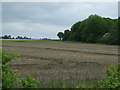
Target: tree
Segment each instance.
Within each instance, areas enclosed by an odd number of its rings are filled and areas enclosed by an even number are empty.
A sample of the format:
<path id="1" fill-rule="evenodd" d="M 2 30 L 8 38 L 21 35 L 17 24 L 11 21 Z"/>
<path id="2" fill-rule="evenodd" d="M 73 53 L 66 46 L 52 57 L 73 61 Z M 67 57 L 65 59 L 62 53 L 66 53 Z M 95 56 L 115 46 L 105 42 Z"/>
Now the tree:
<path id="1" fill-rule="evenodd" d="M 118 37 L 118 30 L 111 30 L 109 34 L 110 34 L 108 38 L 103 38 L 102 41 L 103 43 L 110 44 L 114 45 L 119 44 Z"/>
<path id="2" fill-rule="evenodd" d="M 97 15 L 93 15 L 89 16 L 89 17 L 85 26 L 83 30 L 82 31 L 81 38 L 83 42 L 87 42 L 94 43 L 98 42 L 99 39 L 102 38 L 103 35 L 108 32 L 109 29 L 108 28 L 106 21 L 101 17 Z"/>
<path id="3" fill-rule="evenodd" d="M 80 31 L 81 21 L 80 21 L 76 23 L 71 27 L 70 37 L 69 35 L 69 40 L 81 41 L 80 40 L 80 33 L 81 29 Z"/>
<path id="4" fill-rule="evenodd" d="M 63 40 L 66 41 L 64 40 L 69 40 L 70 34 L 70 30 L 68 29 L 64 31 Z"/>
<path id="5" fill-rule="evenodd" d="M 16 39 L 22 39 L 22 36 L 17 36 Z"/>
<path id="6" fill-rule="evenodd" d="M 106 18 L 96 15 L 90 15 L 88 18 L 82 21 L 80 21 L 76 23 L 72 26 L 70 30 L 66 30 L 64 31 L 63 40 L 67 40 L 78 41 L 90 43 L 99 43 L 114 44 L 120 44 L 118 41 L 120 40 L 120 38 L 118 37 L 120 33 L 120 17 L 117 19 Z M 105 39 L 103 39 L 103 36 L 107 33 L 111 34 L 109 36 L 109 38 Z"/>
<path id="7" fill-rule="evenodd" d="M 60 38 L 61 41 L 63 38 L 63 34 L 64 36 L 63 32 L 58 32 L 57 36 Z"/>
<path id="8" fill-rule="evenodd" d="M 81 41 L 81 33 L 83 29 L 84 29 L 86 25 L 88 20 L 86 19 L 82 21 L 80 21 L 74 24 L 71 28 L 71 30 L 69 40 L 80 41 Z"/>
<path id="9" fill-rule="evenodd" d="M 11 35 L 5 35 L 1 37 L 4 39 L 11 39 Z"/>

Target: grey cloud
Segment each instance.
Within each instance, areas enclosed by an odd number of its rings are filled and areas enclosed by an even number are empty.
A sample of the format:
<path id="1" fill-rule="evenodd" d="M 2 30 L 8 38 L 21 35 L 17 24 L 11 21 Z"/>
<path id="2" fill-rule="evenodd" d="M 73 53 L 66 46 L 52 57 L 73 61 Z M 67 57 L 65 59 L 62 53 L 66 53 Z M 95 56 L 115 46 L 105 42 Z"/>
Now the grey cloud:
<path id="1" fill-rule="evenodd" d="M 16 36 L 17 35 L 28 36 L 38 38 L 46 37 L 49 38 L 57 38 L 57 36 L 56 36 L 58 32 L 59 31 L 63 30 L 67 27 L 61 26 L 52 25 L 44 24 L 36 23 L 26 22 L 28 23 L 24 22 L 10 22 L 12 23 L 6 22 L 8 23 L 3 23 L 3 31 L 4 29 L 3 34 L 7 34 L 11 33 L 11 35 Z"/>
<path id="2" fill-rule="evenodd" d="M 65 25 L 69 25 L 76 21 L 77 20 L 83 20 L 81 19 L 86 18 L 85 16 L 89 14 L 92 14 L 93 12 L 97 14 L 101 14 L 103 16 L 111 16 L 111 13 L 114 14 L 113 17 L 114 18 L 116 14 L 117 14 L 115 10 L 117 6 L 116 5 L 115 3 L 60 3 L 62 2 L 58 3 L 41 3 L 42 2 L 38 3 L 34 2 L 30 3 L 14 3 L 10 2 L 8 3 L 3 3 L 3 21 L 26 20 L 24 19 L 32 21 L 30 22 L 45 23 L 49 23 Z M 109 11 L 110 10 L 112 11 Z"/>
<path id="3" fill-rule="evenodd" d="M 56 34 L 58 31 L 62 31 L 65 29 L 69 28 L 75 23 L 86 18 L 91 14 L 97 14 L 104 17 L 117 18 L 118 13 L 117 8 L 118 8 L 117 3 L 109 2 L 102 2 L 104 3 L 96 2 L 89 2 L 91 3 L 85 2 L 75 2 L 77 3 L 70 2 L 72 3 L 64 2 L 25 2 L 4 2 L 2 6 L 3 24 L 4 22 L 3 29 L 3 34 L 9 34 L 18 35 L 16 34 L 26 35 L 37 36 L 37 37 L 42 36 L 40 37 L 44 36 L 48 37 L 57 38 Z M 33 33 L 35 32 L 39 32 L 40 33 L 38 36 L 38 33 Z M 15 29 L 14 27 L 15 25 Z M 49 28 L 46 28 L 47 27 Z M 25 33 L 22 33 L 23 32 Z"/>

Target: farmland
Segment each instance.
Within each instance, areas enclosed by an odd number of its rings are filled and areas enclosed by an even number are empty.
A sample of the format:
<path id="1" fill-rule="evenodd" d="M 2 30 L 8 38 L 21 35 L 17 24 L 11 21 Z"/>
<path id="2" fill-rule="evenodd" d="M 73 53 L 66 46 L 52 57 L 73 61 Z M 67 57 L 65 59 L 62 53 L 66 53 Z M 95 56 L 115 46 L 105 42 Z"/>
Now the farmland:
<path id="1" fill-rule="evenodd" d="M 27 74 L 31 74 L 37 79 L 43 81 L 55 81 L 60 80 L 72 82 L 76 82 L 80 80 L 83 80 L 87 78 L 95 78 L 99 80 L 105 78 L 105 69 L 111 64 L 117 64 L 118 62 L 118 48 L 117 46 L 103 45 L 88 44 L 82 43 L 70 43 L 54 41 L 23 41 L 13 41 L 7 40 L 2 42 L 2 48 L 9 53 L 11 53 L 15 52 L 20 54 L 20 57 L 17 59 L 9 63 L 10 66 L 15 69 L 19 72 L 21 73 L 21 77 L 23 77 Z"/>

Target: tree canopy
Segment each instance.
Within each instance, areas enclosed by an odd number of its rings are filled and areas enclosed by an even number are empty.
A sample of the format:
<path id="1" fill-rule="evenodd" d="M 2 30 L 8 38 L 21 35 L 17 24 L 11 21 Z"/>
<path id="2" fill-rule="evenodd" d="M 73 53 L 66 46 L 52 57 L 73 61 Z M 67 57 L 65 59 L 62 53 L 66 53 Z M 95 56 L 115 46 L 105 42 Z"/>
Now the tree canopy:
<path id="1" fill-rule="evenodd" d="M 82 21 L 79 21 L 72 26 L 70 30 L 65 30 L 63 34 L 63 40 L 77 41 L 91 43 L 101 43 L 114 44 L 118 44 L 118 19 L 114 19 L 102 17 L 95 14 L 96 15 L 91 15 L 86 19 Z M 103 38 L 103 36 L 107 33 L 109 33 L 110 34 L 108 38 Z"/>
<path id="2" fill-rule="evenodd" d="M 61 41 L 63 37 L 63 32 L 58 32 L 57 36 L 60 38 Z"/>

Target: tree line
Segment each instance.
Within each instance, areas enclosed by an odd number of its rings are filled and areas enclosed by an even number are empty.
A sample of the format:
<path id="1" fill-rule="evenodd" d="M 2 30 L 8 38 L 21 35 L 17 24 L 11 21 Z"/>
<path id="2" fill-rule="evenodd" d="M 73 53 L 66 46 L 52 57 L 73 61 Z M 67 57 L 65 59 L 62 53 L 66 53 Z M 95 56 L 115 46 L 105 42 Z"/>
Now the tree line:
<path id="1" fill-rule="evenodd" d="M 30 37 L 24 36 L 25 37 L 21 36 L 13 37 L 10 35 L 6 35 L 2 36 L 2 39 L 32 39 Z"/>
<path id="2" fill-rule="evenodd" d="M 59 40 L 68 41 L 77 41 L 89 43 L 99 43 L 112 44 L 114 45 L 119 44 L 120 46 L 118 34 L 120 33 L 119 31 L 118 33 L 118 29 L 120 25 L 120 21 L 119 23 L 120 18 L 116 19 L 107 18 L 103 17 L 100 16 L 95 14 L 96 15 L 91 15 L 86 19 L 85 19 L 82 21 L 80 21 L 74 24 L 70 29 L 64 30 L 64 32 L 58 32 L 57 36 L 61 39 Z"/>

